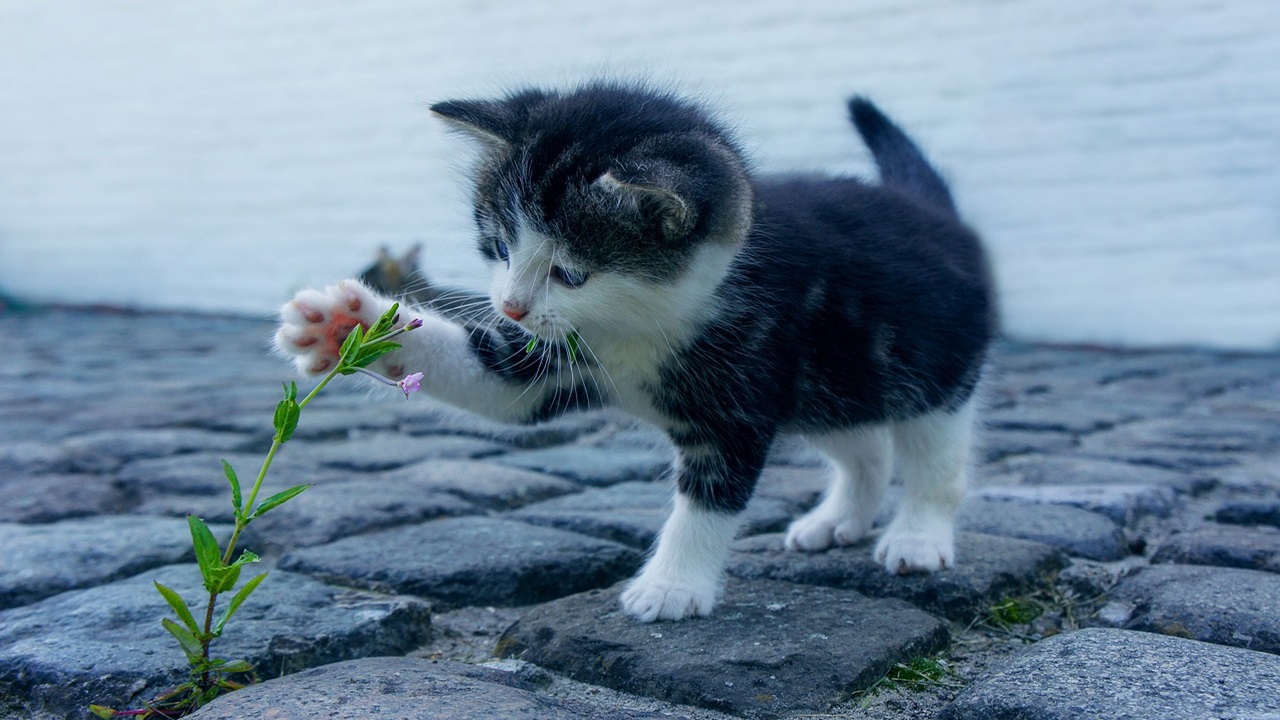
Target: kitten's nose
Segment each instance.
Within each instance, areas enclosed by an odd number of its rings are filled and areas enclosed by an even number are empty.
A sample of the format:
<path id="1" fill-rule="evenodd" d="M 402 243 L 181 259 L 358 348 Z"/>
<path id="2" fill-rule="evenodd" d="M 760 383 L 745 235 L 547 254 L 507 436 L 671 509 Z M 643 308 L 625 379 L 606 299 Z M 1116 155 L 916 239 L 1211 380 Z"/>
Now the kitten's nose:
<path id="1" fill-rule="evenodd" d="M 518 321 L 527 315 L 528 309 L 525 305 L 511 301 L 505 300 L 502 305 L 503 313 L 512 320 Z"/>

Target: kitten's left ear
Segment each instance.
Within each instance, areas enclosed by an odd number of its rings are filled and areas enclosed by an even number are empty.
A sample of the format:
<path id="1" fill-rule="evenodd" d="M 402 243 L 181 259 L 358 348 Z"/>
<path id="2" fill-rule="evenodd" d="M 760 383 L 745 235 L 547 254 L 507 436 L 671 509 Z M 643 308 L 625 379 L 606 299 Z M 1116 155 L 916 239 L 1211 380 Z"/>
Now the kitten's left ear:
<path id="1" fill-rule="evenodd" d="M 697 212 L 693 204 L 678 192 L 680 169 L 670 163 L 655 160 L 644 163 L 642 167 L 626 168 L 616 168 L 605 173 L 596 180 L 595 184 L 613 194 L 629 198 L 636 206 L 654 208 L 660 217 L 665 237 L 670 240 L 682 237 L 694 229 L 697 221 Z"/>
<path id="2" fill-rule="evenodd" d="M 534 90 L 525 90 L 501 100 L 473 100 L 445 101 L 433 104 L 429 109 L 453 126 L 490 146 L 502 149 L 514 144 L 525 123 L 530 107 L 545 97 L 544 93 Z"/>

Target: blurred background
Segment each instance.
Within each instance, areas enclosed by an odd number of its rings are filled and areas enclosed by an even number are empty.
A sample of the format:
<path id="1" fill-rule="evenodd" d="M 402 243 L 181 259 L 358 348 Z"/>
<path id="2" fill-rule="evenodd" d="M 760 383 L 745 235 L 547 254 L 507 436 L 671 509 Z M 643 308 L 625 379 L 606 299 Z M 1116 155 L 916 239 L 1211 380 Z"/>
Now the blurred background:
<path id="1" fill-rule="evenodd" d="M 422 241 L 424 269 L 441 281 L 483 287 L 485 271 L 472 249 L 466 175 L 471 149 L 426 112 L 434 100 L 496 95 L 515 85 L 565 86 L 591 76 L 646 77 L 695 95 L 721 110 L 763 171 L 875 172 L 845 116 L 845 97 L 867 93 L 916 137 L 953 184 L 963 215 L 985 236 L 995 256 L 1008 333 L 1017 338 L 1136 346 L 1180 344 L 1256 349 L 1280 347 L 1280 4 L 1270 0 L 1063 2 L 1059 0 L 641 0 L 631 2 L 454 0 L 144 2 L 140 0 L 5 0 L 0 5 L 0 294 L 17 301 L 268 314 L 296 289 L 351 276 L 370 263 L 379 244 L 399 251 Z"/>

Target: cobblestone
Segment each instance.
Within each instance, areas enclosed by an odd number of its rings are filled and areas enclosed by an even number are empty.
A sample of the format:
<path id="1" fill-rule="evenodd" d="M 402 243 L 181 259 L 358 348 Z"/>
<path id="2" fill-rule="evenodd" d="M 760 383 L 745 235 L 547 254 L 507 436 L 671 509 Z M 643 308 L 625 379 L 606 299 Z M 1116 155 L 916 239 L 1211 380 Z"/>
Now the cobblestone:
<path id="1" fill-rule="evenodd" d="M 942 720 L 988 720 L 1010 718 L 1029 720 L 1063 720 L 1081 718 L 1140 720 L 1202 720 L 1206 718 L 1269 718 L 1280 714 L 1280 696 L 1274 691 L 1280 684 L 1280 659 L 1264 654 L 1176 638 L 1145 635 L 1118 630 L 1087 630 L 1069 635 L 1051 638 L 1021 653 L 1004 668 L 965 690 L 942 714 Z"/>
<path id="2" fill-rule="evenodd" d="M 834 718 L 1244 717 L 1274 714 L 1274 653 L 1279 653 L 1280 357 L 1176 350 L 1139 352 L 1004 343 L 998 348 L 974 489 L 959 516 L 958 567 L 930 576 L 891 576 L 870 560 L 871 543 L 814 554 L 781 551 L 779 531 L 818 499 L 828 475 L 820 456 L 798 439 L 781 440 L 771 455 L 734 554 L 725 602 L 708 620 L 639 626 L 617 611 L 617 584 L 635 570 L 669 506 L 669 446 L 660 434 L 610 413 L 590 413 L 535 427 L 509 427 L 459 413 L 420 397 L 382 396 L 354 383 L 337 383 L 307 411 L 268 481 L 267 493 L 304 481 L 314 487 L 255 523 L 242 541 L 278 566 L 218 644 L 228 653 L 248 655 L 266 677 L 348 659 L 218 700 L 199 717 L 244 717 L 263 707 L 313 703 L 313 717 L 330 717 L 342 696 L 326 691 L 338 680 L 367 702 L 411 698 L 405 717 L 726 718 L 825 714 Z M 266 321 L 199 317 L 200 335 L 185 332 L 193 317 L 50 310 L 0 315 L 7 355 L 0 382 L 0 606 L 0 717 L 82 717 L 87 702 L 135 705 L 182 677 L 182 657 L 157 621 L 166 613 L 152 578 L 198 595 L 199 578 L 187 555 L 186 513 L 225 523 L 232 514 L 220 458 L 252 477 L 270 441 L 270 412 L 288 368 L 262 351 L 273 329 Z M 496 651 L 530 660 L 510 673 L 445 661 L 482 661 Z M 896 665 L 945 668 L 945 674 L 912 686 Z M 448 629 L 432 637 L 426 597 Z M 354 586 L 415 595 L 383 595 Z"/>

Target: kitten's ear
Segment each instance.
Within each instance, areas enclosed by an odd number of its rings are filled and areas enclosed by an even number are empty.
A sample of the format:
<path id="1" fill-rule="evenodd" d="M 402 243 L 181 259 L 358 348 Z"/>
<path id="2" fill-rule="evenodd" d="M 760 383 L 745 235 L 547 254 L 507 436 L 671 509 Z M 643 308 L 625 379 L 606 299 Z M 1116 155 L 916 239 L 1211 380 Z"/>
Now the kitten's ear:
<path id="1" fill-rule="evenodd" d="M 679 168 L 661 161 L 653 161 L 632 169 L 616 168 L 603 174 L 595 181 L 596 185 L 613 194 L 628 198 L 635 206 L 652 208 L 659 214 L 665 237 L 670 240 L 682 237 L 693 229 L 697 221 L 696 208 L 677 191 L 682 173 Z"/>
<path id="2" fill-rule="evenodd" d="M 490 101 L 445 101 L 431 105 L 431 111 L 445 120 L 453 127 L 466 133 L 488 145 L 506 146 L 510 144 L 513 134 L 509 119 L 501 103 Z"/>
<path id="3" fill-rule="evenodd" d="M 500 100 L 471 100 L 445 101 L 433 104 L 430 110 L 456 128 L 492 147 L 502 149 L 514 144 L 527 118 L 529 109 L 533 104 L 545 97 L 544 93 L 534 90 L 527 90 Z"/>

